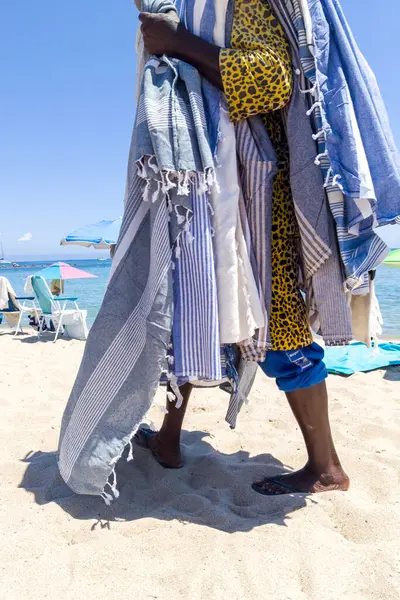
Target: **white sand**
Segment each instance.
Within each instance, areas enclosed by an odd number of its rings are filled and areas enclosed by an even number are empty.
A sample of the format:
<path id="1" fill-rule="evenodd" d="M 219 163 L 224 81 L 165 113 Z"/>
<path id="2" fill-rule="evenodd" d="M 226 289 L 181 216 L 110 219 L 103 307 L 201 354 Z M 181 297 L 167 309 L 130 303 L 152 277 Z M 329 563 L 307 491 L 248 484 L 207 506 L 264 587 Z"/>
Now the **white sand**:
<path id="1" fill-rule="evenodd" d="M 217 390 L 197 390 L 189 407 L 183 442 L 188 465 L 180 472 L 162 470 L 145 451 L 138 450 L 135 463 L 123 468 L 127 482 L 117 504 L 108 510 L 99 499 L 68 495 L 57 474 L 54 452 L 57 446 L 60 419 L 85 346 L 79 342 L 36 343 L 35 336 L 16 339 L 4 334 L 0 338 L 1 367 L 0 378 L 1 425 L 0 597 L 8 600 L 75 599 L 245 600 L 396 599 L 400 598 L 400 498 L 398 482 L 400 463 L 400 371 L 395 369 L 344 379 L 330 377 L 332 423 L 343 462 L 352 479 L 352 491 L 309 497 L 301 496 L 266 498 L 251 491 L 251 482 L 269 473 L 278 472 L 282 465 L 302 466 L 305 457 L 302 441 L 283 396 L 261 375 L 257 381 L 250 404 L 239 418 L 237 431 L 231 431 L 224 422 L 228 396 Z M 157 424 L 163 416 L 154 408 L 152 417 Z"/>

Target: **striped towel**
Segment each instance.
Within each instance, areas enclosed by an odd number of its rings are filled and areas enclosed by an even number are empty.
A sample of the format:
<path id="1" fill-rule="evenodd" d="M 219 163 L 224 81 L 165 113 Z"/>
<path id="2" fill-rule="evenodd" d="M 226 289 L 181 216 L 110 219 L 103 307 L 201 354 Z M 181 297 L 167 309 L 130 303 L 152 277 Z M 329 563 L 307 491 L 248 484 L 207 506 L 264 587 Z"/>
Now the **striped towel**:
<path id="1" fill-rule="evenodd" d="M 188 231 L 183 234 L 179 241 L 179 259 L 175 261 L 174 280 L 174 316 L 172 340 L 173 344 L 174 364 L 172 370 L 179 381 L 200 380 L 217 381 L 222 378 L 219 332 L 217 290 L 214 261 L 208 194 L 199 190 L 199 185 L 190 184 L 190 195 L 192 199 L 193 217 Z"/>
<path id="2" fill-rule="evenodd" d="M 59 447 L 59 468 L 64 481 L 78 494 L 101 495 L 107 503 L 118 496 L 115 466 L 150 407 L 162 373 L 165 369 L 173 322 L 173 286 L 171 270 L 172 253 L 190 224 L 193 213 L 193 203 L 210 191 L 215 181 L 212 149 L 209 142 L 200 78 L 196 70 L 186 64 L 164 58 L 150 60 L 145 66 L 128 166 L 124 216 L 107 289 L 99 314 L 91 330 L 77 378 L 63 416 Z M 154 12 L 170 10 L 171 4 L 163 0 L 143 0 L 142 10 Z M 190 194 L 192 179 L 198 187 L 198 193 Z"/>
<path id="3" fill-rule="evenodd" d="M 236 124 L 237 152 L 240 165 L 244 200 L 248 221 L 243 228 L 249 252 L 253 265 L 253 270 L 264 312 L 264 326 L 257 331 L 254 339 L 246 341 L 240 345 L 244 359 L 263 362 L 267 350 L 270 346 L 269 319 L 272 285 L 271 248 L 272 224 L 272 204 L 273 182 L 277 170 L 276 155 L 264 125 L 260 117 L 252 117 Z"/>
<path id="4" fill-rule="evenodd" d="M 286 24 L 285 28 L 291 31 L 297 39 L 297 49 L 303 73 L 310 84 L 316 97 L 308 93 L 310 113 L 318 146 L 318 156 L 317 161 L 321 168 L 330 206 L 336 225 L 336 233 L 339 245 L 341 259 L 343 263 L 347 288 L 351 290 L 364 282 L 364 274 L 373 269 L 383 261 L 388 252 L 387 246 L 379 236 L 369 229 L 364 232 L 361 228 L 357 235 L 350 233 L 347 224 L 347 216 L 346 199 L 337 184 L 338 180 L 333 172 L 327 151 L 326 140 L 319 102 L 313 103 L 314 99 L 319 100 L 319 91 L 316 79 L 316 67 L 315 60 L 310 47 L 310 32 L 305 23 L 309 23 L 309 12 L 307 12 L 307 3 L 299 0 L 271 0 L 277 14 L 282 22 Z"/>
<path id="5" fill-rule="evenodd" d="M 148 410 L 158 385 L 171 335 L 173 299 L 170 267 L 171 249 L 167 204 L 161 195 L 152 203 L 142 201 L 146 181 L 136 176 L 128 183 L 124 217 L 107 290 L 97 318 L 90 332 L 81 365 L 62 420 L 59 448 L 59 468 L 63 479 L 76 493 L 98 495 L 109 501 L 116 492 L 105 485 L 119 457 Z"/>
<path id="6" fill-rule="evenodd" d="M 307 110 L 306 99 L 297 86 L 295 86 L 290 104 L 285 111 L 290 153 L 291 173 L 291 185 L 295 209 L 300 233 L 304 286 L 307 291 L 310 322 L 314 331 L 322 336 L 327 345 L 341 345 L 349 343 L 352 338 L 351 316 L 344 281 L 343 269 L 337 246 L 335 231 L 327 200 L 320 168 L 314 162 L 317 147 L 312 137 L 312 130 L 309 119 L 306 114 Z"/>
<path id="7" fill-rule="evenodd" d="M 225 30 L 225 20 L 227 16 L 226 7 L 228 3 L 227 0 L 176 0 L 176 8 L 181 20 L 189 31 L 194 34 L 211 43 L 215 43 L 220 46 L 224 46 L 219 37 L 218 33 L 222 24 Z M 204 103 L 208 126 L 208 135 L 211 148 L 214 154 L 217 148 L 219 136 L 220 105 L 221 97 L 221 92 L 203 77 L 202 82 L 202 90 Z M 231 8 L 228 12 L 233 12 L 233 6 Z"/>

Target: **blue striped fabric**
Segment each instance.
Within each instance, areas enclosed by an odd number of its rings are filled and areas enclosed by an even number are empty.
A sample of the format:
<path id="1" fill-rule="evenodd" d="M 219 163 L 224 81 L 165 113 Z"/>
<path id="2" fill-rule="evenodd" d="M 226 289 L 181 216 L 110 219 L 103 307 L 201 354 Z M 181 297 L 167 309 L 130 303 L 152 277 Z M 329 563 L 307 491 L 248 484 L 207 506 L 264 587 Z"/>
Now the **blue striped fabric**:
<path id="1" fill-rule="evenodd" d="M 365 273 L 376 268 L 384 259 L 388 252 L 388 248 L 381 238 L 371 230 L 361 231 L 356 235 L 349 232 L 347 224 L 347 216 L 346 199 L 342 193 L 340 188 L 336 183 L 327 152 L 320 107 L 318 104 L 312 105 L 315 98 L 309 93 L 311 116 L 318 144 L 318 161 L 322 171 L 331 211 L 334 217 L 341 258 L 344 266 L 347 288 L 352 289 L 364 281 Z M 297 34 L 298 51 L 303 72 L 308 81 L 316 90 L 316 73 L 315 62 L 307 42 L 307 37 L 302 12 L 298 0 L 281 0 L 281 10 L 290 16 L 293 27 Z"/>
<path id="2" fill-rule="evenodd" d="M 198 183 L 192 182 L 190 188 L 191 201 L 193 206 L 193 217 L 187 230 L 182 234 L 179 244 L 179 259 L 175 261 L 174 280 L 174 317 L 172 334 L 174 361 L 173 370 L 179 381 L 193 379 L 214 381 L 222 379 L 219 333 L 217 293 L 212 238 L 212 230 L 208 205 L 208 199 L 205 193 L 200 191 Z"/>
<path id="3" fill-rule="evenodd" d="M 201 20 L 200 25 L 200 37 L 205 40 L 211 43 L 213 42 L 213 33 L 216 21 L 216 16 L 215 9 L 214 0 L 205 0 L 205 3 Z"/>
<path id="4" fill-rule="evenodd" d="M 215 2 L 219 0 L 176 0 L 176 9 L 182 21 L 190 32 L 195 34 L 213 44 L 213 35 L 216 22 Z M 219 127 L 220 113 L 221 92 L 206 79 L 202 77 L 202 89 L 204 105 L 206 113 L 208 126 L 208 134 L 211 150 L 215 154 L 217 148 Z"/>
<path id="5" fill-rule="evenodd" d="M 221 368 L 217 330 L 215 283 L 209 279 L 212 268 L 212 247 L 205 192 L 188 197 L 195 184 L 208 191 L 215 180 L 214 165 L 203 114 L 201 85 L 197 71 L 185 63 L 166 61 L 167 68 L 163 78 L 157 68 L 160 62 L 152 58 L 145 69 L 146 92 L 138 106 L 138 117 L 132 141 L 128 169 L 124 215 L 107 289 L 100 311 L 90 333 L 78 375 L 63 416 L 59 448 L 60 473 L 67 484 L 78 494 L 101 495 L 108 504 L 118 494 L 115 465 L 150 407 L 164 370 L 173 327 L 173 285 L 171 267 L 172 251 L 181 248 L 181 311 L 191 311 L 189 317 L 182 313 L 182 318 L 194 328 L 184 332 L 179 340 L 201 351 L 200 342 L 210 351 L 183 365 L 182 372 L 211 367 L 210 374 L 213 378 Z M 170 0 L 145 0 L 143 9 L 154 12 L 168 9 Z M 176 109 L 171 122 L 155 108 L 157 100 L 168 105 L 169 99 Z M 196 202 L 196 216 L 192 231 L 200 238 L 189 245 L 188 229 L 192 216 L 191 200 Z M 180 145 L 173 149 L 161 141 L 170 139 L 166 132 Z M 193 268 L 193 259 L 197 268 L 201 266 L 204 271 Z"/>
<path id="6" fill-rule="evenodd" d="M 242 190 L 248 219 L 248 228 L 244 229 L 247 246 L 253 251 L 250 257 L 262 305 L 265 309 L 265 324 L 263 328 L 259 329 L 253 339 L 247 341 L 241 345 L 242 356 L 247 359 L 262 362 L 265 358 L 267 349 L 271 347 L 269 328 L 269 323 L 272 288 L 271 245 L 272 229 L 272 204 L 273 180 L 277 170 L 276 155 L 265 128 L 259 117 L 252 117 L 246 120 L 238 122 L 236 126 L 237 152 L 241 173 Z"/>

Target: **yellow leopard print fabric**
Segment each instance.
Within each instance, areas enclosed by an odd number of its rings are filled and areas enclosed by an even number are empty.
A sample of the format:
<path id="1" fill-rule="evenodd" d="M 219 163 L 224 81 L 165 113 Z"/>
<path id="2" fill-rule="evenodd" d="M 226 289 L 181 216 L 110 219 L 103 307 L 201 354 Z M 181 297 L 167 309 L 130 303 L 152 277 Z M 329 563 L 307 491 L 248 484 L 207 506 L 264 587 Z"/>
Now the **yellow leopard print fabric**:
<path id="1" fill-rule="evenodd" d="M 272 350 L 291 350 L 306 346 L 313 342 L 308 322 L 306 306 L 298 287 L 299 263 L 298 249 L 300 240 L 296 218 L 291 194 L 289 164 L 289 151 L 280 111 L 264 115 L 264 121 L 277 156 L 278 171 L 274 181 L 273 191 L 271 256 L 272 262 L 272 289 L 270 327 Z"/>
<path id="2" fill-rule="evenodd" d="M 272 218 L 272 297 L 270 323 L 272 350 L 291 350 L 306 346 L 313 343 L 306 312 L 306 307 L 298 287 L 299 258 L 298 253 L 299 235 L 290 188 L 289 151 L 280 110 L 289 102 L 293 83 L 289 47 L 283 31 L 265 0 L 236 0 L 230 49 L 222 49 L 220 53 L 220 67 L 231 120 L 236 121 L 258 114 L 262 115 L 277 156 L 278 172 L 274 179 Z"/>

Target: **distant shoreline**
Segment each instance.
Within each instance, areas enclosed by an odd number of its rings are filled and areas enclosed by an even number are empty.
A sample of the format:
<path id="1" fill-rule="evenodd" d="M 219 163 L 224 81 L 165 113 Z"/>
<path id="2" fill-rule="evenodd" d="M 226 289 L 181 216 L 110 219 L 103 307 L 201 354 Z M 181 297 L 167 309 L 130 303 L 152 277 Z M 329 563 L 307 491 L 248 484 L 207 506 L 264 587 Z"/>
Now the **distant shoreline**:
<path id="1" fill-rule="evenodd" d="M 28 269 L 36 269 L 47 268 L 51 264 L 55 262 L 63 262 L 65 261 L 60 261 L 48 260 L 50 261 L 26 262 L 26 261 L 19 263 L 15 262 L 8 264 L 0 264 L 0 270 Z M 112 260 L 108 257 L 98 257 L 100 258 L 82 259 L 72 259 L 68 260 L 68 264 L 72 266 L 78 267 L 80 262 L 109 262 Z"/>
<path id="2" fill-rule="evenodd" d="M 38 269 L 45 268 L 49 267 L 49 263 L 38 264 L 22 263 L 24 264 L 14 263 L 11 265 L 0 265 L 0 270 L 4 270 L 25 269 Z M 78 266 L 78 264 L 77 263 L 73 263 L 69 261 L 68 264 L 72 266 Z"/>

